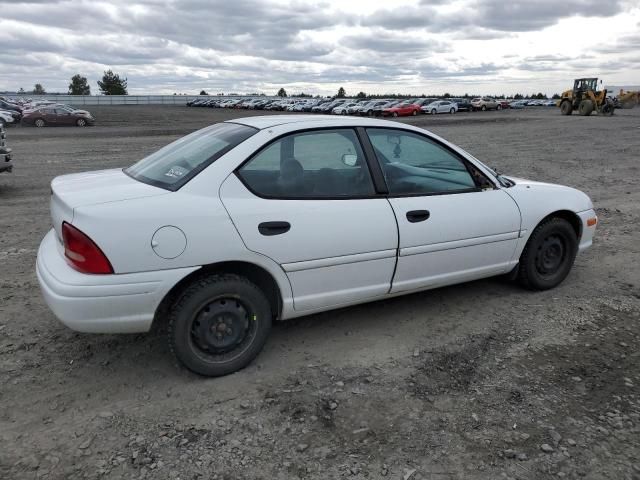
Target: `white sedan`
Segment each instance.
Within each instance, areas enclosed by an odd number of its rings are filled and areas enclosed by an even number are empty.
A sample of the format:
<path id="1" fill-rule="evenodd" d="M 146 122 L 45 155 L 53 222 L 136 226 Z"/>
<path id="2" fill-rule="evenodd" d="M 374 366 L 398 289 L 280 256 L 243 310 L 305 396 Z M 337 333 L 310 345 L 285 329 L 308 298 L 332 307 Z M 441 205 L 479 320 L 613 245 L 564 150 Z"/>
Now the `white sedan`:
<path id="1" fill-rule="evenodd" d="M 15 120 L 11 112 L 9 111 L 4 110 L 0 110 L 0 126 L 3 126 L 7 124 L 11 124 L 15 122 Z"/>
<path id="2" fill-rule="evenodd" d="M 434 115 L 440 113 L 447 113 L 454 114 L 458 111 L 458 107 L 457 103 L 446 100 L 438 100 L 440 101 L 435 101 L 427 105 L 422 106 L 421 109 L 424 113 L 432 114 Z"/>
<path id="3" fill-rule="evenodd" d="M 61 176 L 52 181 L 51 211 L 53 226 L 40 245 L 36 271 L 46 302 L 62 323 L 77 331 L 113 333 L 147 332 L 154 322 L 168 322 L 169 342 L 178 359 L 191 370 L 209 376 L 228 374 L 245 366 L 261 351 L 273 322 L 342 307 L 496 275 L 510 274 L 532 290 L 556 287 L 569 273 L 577 253 L 591 245 L 597 220 L 590 197 L 573 188 L 498 175 L 468 153 L 432 133 L 410 125 L 381 120 L 327 116 L 280 116 L 247 117 L 212 125 L 176 141 L 127 168 Z"/>

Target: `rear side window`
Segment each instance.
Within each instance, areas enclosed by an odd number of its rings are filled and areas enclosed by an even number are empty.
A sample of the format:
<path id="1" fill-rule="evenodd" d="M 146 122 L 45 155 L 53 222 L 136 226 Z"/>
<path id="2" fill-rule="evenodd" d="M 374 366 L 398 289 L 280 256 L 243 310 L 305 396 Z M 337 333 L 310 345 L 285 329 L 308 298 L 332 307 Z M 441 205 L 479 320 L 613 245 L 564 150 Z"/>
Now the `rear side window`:
<path id="1" fill-rule="evenodd" d="M 194 132 L 164 147 L 123 171 L 136 180 L 172 191 L 177 190 L 206 167 L 236 146 L 257 132 L 257 129 L 243 125 L 231 123 L 220 123 Z"/>
<path id="2" fill-rule="evenodd" d="M 350 129 L 337 129 L 335 130 L 319 130 L 290 135 L 277 140 L 262 150 L 237 172 L 243 182 L 252 192 L 261 197 L 285 199 L 324 198 L 346 198 L 374 195 L 374 188 L 365 159 L 355 132 Z"/>

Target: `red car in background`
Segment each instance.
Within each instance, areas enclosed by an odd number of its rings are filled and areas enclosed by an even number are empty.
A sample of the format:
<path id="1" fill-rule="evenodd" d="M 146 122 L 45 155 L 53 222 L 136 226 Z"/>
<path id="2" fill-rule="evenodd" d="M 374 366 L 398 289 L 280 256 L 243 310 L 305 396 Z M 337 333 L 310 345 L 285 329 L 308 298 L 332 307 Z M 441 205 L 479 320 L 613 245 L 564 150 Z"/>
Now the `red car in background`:
<path id="1" fill-rule="evenodd" d="M 421 108 L 419 105 L 408 103 L 410 104 L 406 104 L 402 103 L 382 110 L 382 116 L 391 116 L 395 117 L 404 116 L 408 116 L 412 115 L 415 116 L 421 113 Z"/>

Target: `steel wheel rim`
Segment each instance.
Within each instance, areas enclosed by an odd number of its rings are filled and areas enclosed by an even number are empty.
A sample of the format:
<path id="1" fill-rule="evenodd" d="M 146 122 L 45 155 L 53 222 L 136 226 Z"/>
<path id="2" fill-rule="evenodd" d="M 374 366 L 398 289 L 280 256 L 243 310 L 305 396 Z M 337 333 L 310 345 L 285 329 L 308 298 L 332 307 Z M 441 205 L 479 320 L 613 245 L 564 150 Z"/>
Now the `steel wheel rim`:
<path id="1" fill-rule="evenodd" d="M 541 275 L 546 277 L 555 275 L 565 263 L 567 251 L 568 251 L 566 239 L 562 236 L 558 234 L 553 234 L 544 238 L 539 247 L 535 259 L 536 271 Z"/>
<path id="2" fill-rule="evenodd" d="M 244 353 L 254 340 L 257 330 L 256 316 L 250 306 L 239 298 L 227 295 L 206 301 L 196 310 L 189 323 L 189 343 L 194 353 L 205 361 L 210 363 L 231 361 Z"/>

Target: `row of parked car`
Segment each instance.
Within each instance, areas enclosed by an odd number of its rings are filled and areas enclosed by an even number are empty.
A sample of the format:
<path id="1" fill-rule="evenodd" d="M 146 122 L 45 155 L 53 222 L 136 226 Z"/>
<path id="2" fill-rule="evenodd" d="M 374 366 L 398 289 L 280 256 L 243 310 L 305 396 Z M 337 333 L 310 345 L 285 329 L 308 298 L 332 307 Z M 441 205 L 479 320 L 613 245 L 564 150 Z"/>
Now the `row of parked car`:
<path id="1" fill-rule="evenodd" d="M 296 98 L 276 99 L 261 97 L 237 98 L 232 99 L 224 98 L 200 99 L 187 102 L 187 106 L 192 107 L 226 108 L 317 113 L 341 115 L 386 116 L 396 117 L 403 116 L 414 116 L 420 114 L 438 114 L 443 113 L 454 114 L 460 111 L 475 111 L 498 110 L 513 108 L 523 108 L 527 106 L 556 106 L 556 100 L 523 100 L 513 101 L 499 100 L 489 97 L 478 97 L 470 100 L 462 98 L 449 98 L 377 99 L 373 100 L 369 99 L 336 98 L 332 99 L 304 98 Z"/>
<path id="2" fill-rule="evenodd" d="M 32 125 L 37 127 L 70 125 L 82 127 L 95 124 L 95 119 L 89 111 L 77 109 L 69 105 L 62 104 L 51 101 L 33 101 L 30 99 L 22 99 L 15 101 L 4 97 L 0 97 L 0 126 L 21 124 L 28 125 Z"/>

